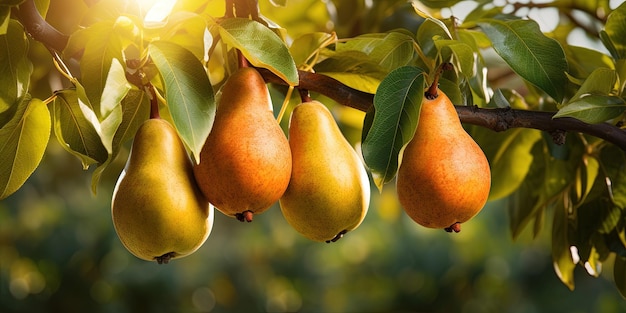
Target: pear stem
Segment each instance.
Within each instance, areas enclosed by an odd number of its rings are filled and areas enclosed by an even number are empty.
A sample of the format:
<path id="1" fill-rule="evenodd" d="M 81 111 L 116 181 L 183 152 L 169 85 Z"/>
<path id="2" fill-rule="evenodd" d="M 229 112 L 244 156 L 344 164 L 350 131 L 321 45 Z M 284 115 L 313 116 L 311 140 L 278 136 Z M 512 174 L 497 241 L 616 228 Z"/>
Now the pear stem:
<path id="1" fill-rule="evenodd" d="M 154 86 L 150 83 L 148 83 L 144 85 L 144 90 L 148 93 L 150 101 L 150 119 L 159 119 L 160 117 L 158 102 L 158 100 Z"/>
<path id="2" fill-rule="evenodd" d="M 158 264 L 168 264 L 170 260 L 176 256 L 176 253 L 174 252 L 170 252 L 158 257 L 155 257 L 155 261 L 156 260 Z"/>
<path id="3" fill-rule="evenodd" d="M 447 232 L 452 232 L 459 233 L 461 230 L 461 223 L 457 222 L 444 229 Z"/>
<path id="4" fill-rule="evenodd" d="M 342 230 L 342 231 L 338 233 L 335 237 L 331 239 L 326 241 L 326 243 L 336 242 L 337 241 L 343 237 L 347 232 L 347 230 Z"/>
<path id="5" fill-rule="evenodd" d="M 243 68 L 251 66 L 250 65 L 249 61 L 248 61 L 240 50 L 237 50 L 237 56 L 238 64 L 239 68 Z"/>
<path id="6" fill-rule="evenodd" d="M 449 70 L 453 69 L 453 65 L 450 63 L 446 62 L 439 65 L 434 75 L 432 84 L 429 87 L 425 93 L 425 97 L 430 100 L 436 99 L 438 96 L 438 82 L 441 75 L 445 70 Z"/>
<path id="7" fill-rule="evenodd" d="M 308 102 L 312 101 L 312 99 L 308 90 L 306 89 L 299 88 L 298 90 L 300 95 L 301 100 L 304 104 L 304 102 Z"/>
<path id="8" fill-rule="evenodd" d="M 243 211 L 245 212 L 235 214 L 235 218 L 241 222 L 252 222 L 254 214 L 252 211 L 248 210 L 247 211 Z"/>

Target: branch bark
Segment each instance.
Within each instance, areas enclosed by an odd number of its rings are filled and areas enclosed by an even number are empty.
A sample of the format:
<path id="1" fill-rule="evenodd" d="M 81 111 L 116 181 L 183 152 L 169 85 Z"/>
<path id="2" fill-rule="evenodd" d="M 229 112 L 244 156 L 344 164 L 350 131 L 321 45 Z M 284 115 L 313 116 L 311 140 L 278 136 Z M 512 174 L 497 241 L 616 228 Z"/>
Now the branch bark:
<path id="1" fill-rule="evenodd" d="M 463 106 L 455 106 L 461 122 L 487 128 L 497 132 L 505 131 L 512 128 L 530 128 L 549 132 L 554 138 L 556 143 L 564 143 L 566 132 L 580 132 L 600 138 L 612 143 L 626 151 L 626 131 L 617 126 L 606 123 L 594 124 L 589 124 L 573 118 L 553 118 L 554 112 L 519 110 L 508 108 L 483 108 Z M 299 71 L 300 79 L 298 88 L 320 93 L 325 95 L 341 104 L 363 111 L 368 111 L 373 105 L 374 95 L 353 89 L 330 77 L 323 75 L 309 72 Z M 267 69 L 258 69 L 267 82 L 285 85 L 287 84 Z"/>
<path id="2" fill-rule="evenodd" d="M 15 11 L 18 18 L 25 28 L 27 33 L 35 40 L 44 44 L 48 49 L 60 52 L 65 48 L 70 37 L 62 33 L 45 21 L 37 9 L 34 0 L 27 0 L 19 5 Z"/>

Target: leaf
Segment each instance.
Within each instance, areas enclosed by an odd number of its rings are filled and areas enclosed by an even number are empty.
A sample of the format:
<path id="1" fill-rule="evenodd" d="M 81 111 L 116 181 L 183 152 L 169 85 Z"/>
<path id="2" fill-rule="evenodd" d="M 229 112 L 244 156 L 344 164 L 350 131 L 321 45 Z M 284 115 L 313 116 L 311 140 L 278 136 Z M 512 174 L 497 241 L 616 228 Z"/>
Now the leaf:
<path id="1" fill-rule="evenodd" d="M 591 124 L 604 122 L 623 114 L 626 109 L 626 102 L 620 97 L 600 95 L 589 95 L 573 101 L 572 101 L 558 111 L 552 118 L 567 117 L 572 117 Z"/>
<path id="2" fill-rule="evenodd" d="M 613 277 L 616 286 L 622 297 L 626 298 L 626 257 L 616 256 L 614 261 L 613 272 Z"/>
<path id="3" fill-rule="evenodd" d="M 162 77 L 165 88 L 165 95 L 168 107 L 174 124 L 181 138 L 191 151 L 195 161 L 199 163 L 200 152 L 213 124 L 215 113 L 215 102 L 212 87 L 202 63 L 189 51 L 182 47 L 166 41 L 151 42 L 149 49 L 150 55 Z"/>
<path id="4" fill-rule="evenodd" d="M 25 96 L 30 84 L 30 77 L 33 70 L 32 64 L 28 58 L 28 40 L 25 35 L 23 28 L 17 21 L 11 20 L 9 24 L 6 34 L 0 36 L 0 73 L 4 73 L 0 77 L 0 107 L 0 113 L 5 111 L 11 106 L 18 102 Z"/>
<path id="5" fill-rule="evenodd" d="M 42 159 L 49 139 L 51 124 L 49 111 L 45 103 L 38 99 L 25 99 L 18 104 L 14 115 L 7 124 L 0 128 L 0 199 L 4 199 L 19 189 L 30 176 L 38 166 Z"/>
<path id="6" fill-rule="evenodd" d="M 326 44 L 337 40 L 336 34 L 332 33 L 316 32 L 305 34 L 295 39 L 289 47 L 289 51 L 297 67 L 305 66 L 309 62 L 312 57 L 319 53 L 321 48 Z"/>
<path id="7" fill-rule="evenodd" d="M 497 133 L 482 128 L 476 132 L 473 132 L 472 135 L 484 150 L 491 166 L 492 182 L 489 198 L 491 200 L 503 198 L 509 195 L 519 188 L 529 171 L 531 165 L 535 159 L 532 153 L 533 145 L 542 138 L 540 131 L 529 129 L 513 129 L 507 132 Z"/>
<path id="8" fill-rule="evenodd" d="M 601 95 L 609 95 L 614 88 L 618 78 L 616 71 L 612 69 L 606 68 L 595 68 L 592 72 L 585 80 L 576 93 L 571 99 L 570 102 L 580 99 L 590 94 Z"/>
<path id="9" fill-rule="evenodd" d="M 374 98 L 374 106 L 375 110 L 372 124 L 362 144 L 362 149 L 365 162 L 371 171 L 375 183 L 379 190 L 382 190 L 384 184 L 391 180 L 395 175 L 398 168 L 400 151 L 412 137 L 418 124 L 419 114 L 424 93 L 424 72 L 421 68 L 407 66 L 399 68 L 391 72 L 381 83 Z"/>
<path id="10" fill-rule="evenodd" d="M 329 57 L 315 66 L 315 72 L 326 75 L 336 79 L 346 85 L 358 90 L 370 93 L 375 93 L 381 80 L 384 79 L 388 72 L 375 62 L 373 62 L 365 53 L 358 51 L 341 51 L 343 52 L 334 53 Z"/>
<path id="11" fill-rule="evenodd" d="M 423 22 L 418 29 L 416 36 L 416 39 L 420 48 L 425 55 L 427 57 L 431 60 L 435 60 L 437 58 L 438 50 L 435 44 L 435 40 L 443 39 L 448 40 L 452 39 L 447 29 L 441 22 L 435 19 L 431 18 Z M 434 64 L 427 64 L 427 66 L 432 67 Z"/>
<path id="12" fill-rule="evenodd" d="M 110 155 L 112 151 L 112 141 L 118 127 L 122 121 L 122 109 L 120 105 L 121 100 L 123 99 L 131 88 L 131 86 L 126 79 L 125 74 L 125 70 L 117 59 L 113 59 L 106 81 L 101 100 L 100 109 L 98 116 L 101 126 L 101 135 L 102 141 Z"/>
<path id="13" fill-rule="evenodd" d="M 568 209 L 562 205 L 560 205 L 555 208 L 553 220 L 552 233 L 552 254 L 554 269 L 559 278 L 570 290 L 574 290 L 574 268 L 579 261 L 575 259 L 579 256 L 572 254 L 577 251 L 575 247 L 571 245 L 568 236 L 568 219 L 566 211 Z"/>
<path id="14" fill-rule="evenodd" d="M 385 34 L 367 34 L 356 37 L 342 44 L 337 44 L 336 52 L 349 51 L 359 51 L 365 53 L 368 57 L 369 61 L 379 65 L 388 72 L 399 67 L 407 65 L 413 59 L 414 53 L 414 41 L 411 35 L 398 31 L 392 31 Z"/>
<path id="15" fill-rule="evenodd" d="M 271 30 L 262 24 L 252 20 L 241 18 L 229 18 L 222 20 L 219 24 L 219 32 L 223 41 L 232 47 L 240 50 L 247 60 L 251 62 L 254 66 L 267 68 L 286 82 L 293 86 L 298 85 L 299 81 L 297 69 L 295 63 L 290 54 L 288 49 L 280 37 Z"/>
<path id="16" fill-rule="evenodd" d="M 610 13 L 607 18 L 606 23 L 600 33 L 600 38 L 613 57 L 616 59 L 626 59 L 626 44 L 622 38 L 626 38 L 626 20 L 626 3 L 623 3 Z"/>
<path id="17" fill-rule="evenodd" d="M 106 148 L 102 142 L 99 132 L 91 121 L 86 117 L 79 101 L 77 91 L 73 89 L 68 89 L 57 91 L 53 106 L 54 130 L 55 135 L 58 141 L 63 148 L 81 160 L 84 169 L 87 169 L 91 164 L 104 162 L 108 158 L 108 153 Z"/>
<path id="18" fill-rule="evenodd" d="M 506 61 L 513 70 L 523 78 L 545 92 L 558 102 L 563 101 L 565 87 L 568 82 L 565 74 L 568 68 L 564 52 L 560 44 L 555 40 L 545 36 L 541 31 L 537 23 L 532 20 L 519 20 L 501 21 L 493 19 L 478 21 L 478 24 L 492 42 L 494 50 Z"/>
<path id="19" fill-rule="evenodd" d="M 271 0 L 269 1 L 273 4 L 272 5 L 279 7 L 285 7 L 287 3 L 287 0 Z"/>
<path id="20" fill-rule="evenodd" d="M 150 108 L 150 103 L 147 94 L 143 91 L 135 89 L 131 89 L 126 94 L 120 105 L 122 109 L 122 119 L 116 131 L 111 143 L 112 150 L 106 161 L 100 164 L 94 171 L 92 175 L 92 191 L 95 193 L 102 174 L 104 171 L 117 156 L 123 144 L 127 141 L 134 137 L 137 130 L 144 121 L 149 118 Z"/>
<path id="21" fill-rule="evenodd" d="M 11 13 L 11 8 L 8 6 L 0 6 L 0 35 L 4 35 L 7 33 L 9 25 Z"/>
<path id="22" fill-rule="evenodd" d="M 440 51 L 445 52 L 444 60 L 448 60 L 451 58 L 448 56 L 453 56 L 452 61 L 454 62 L 455 68 L 459 69 L 461 73 L 465 75 L 468 78 L 475 76 L 475 67 L 474 60 L 475 54 L 473 50 L 469 45 L 460 42 L 456 40 L 436 40 L 435 44 Z"/>
<path id="23" fill-rule="evenodd" d="M 103 92 L 106 85 L 106 81 L 113 59 L 124 60 L 122 53 L 123 45 L 118 33 L 110 30 L 114 27 L 113 22 L 107 21 L 103 21 L 89 28 L 87 35 L 90 36 L 84 48 L 80 63 L 81 79 L 80 83 L 84 87 L 88 100 L 94 107 L 94 111 L 97 115 L 101 112 L 100 107 L 100 103 Z"/>

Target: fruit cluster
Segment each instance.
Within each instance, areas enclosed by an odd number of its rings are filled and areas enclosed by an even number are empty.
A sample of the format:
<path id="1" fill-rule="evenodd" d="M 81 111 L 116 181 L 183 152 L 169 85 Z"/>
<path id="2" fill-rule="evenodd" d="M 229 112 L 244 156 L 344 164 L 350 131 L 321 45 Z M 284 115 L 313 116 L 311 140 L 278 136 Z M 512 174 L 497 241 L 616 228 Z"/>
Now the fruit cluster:
<path id="1" fill-rule="evenodd" d="M 157 117 L 146 120 L 137 132 L 127 164 L 116 185 L 112 202 L 112 217 L 117 234 L 124 246 L 139 258 L 162 263 L 191 254 L 205 242 L 212 228 L 214 208 L 226 215 L 248 222 L 277 202 L 287 222 L 302 235 L 314 241 L 334 242 L 361 224 L 368 210 L 370 198 L 370 182 L 362 160 L 343 135 L 327 107 L 315 100 L 305 101 L 294 108 L 289 123 L 288 139 L 274 117 L 269 93 L 263 77 L 252 67 L 241 67 L 231 75 L 222 88 L 213 126 L 201 152 L 199 163 L 193 164 L 175 130 L 168 122 Z M 397 178 L 398 198 L 409 216 L 423 226 L 459 232 L 461 223 L 473 217 L 485 204 L 490 186 L 489 166 L 481 149 L 463 129 L 449 99 L 437 89 L 433 99 L 425 99 L 416 134 L 406 147 Z"/>

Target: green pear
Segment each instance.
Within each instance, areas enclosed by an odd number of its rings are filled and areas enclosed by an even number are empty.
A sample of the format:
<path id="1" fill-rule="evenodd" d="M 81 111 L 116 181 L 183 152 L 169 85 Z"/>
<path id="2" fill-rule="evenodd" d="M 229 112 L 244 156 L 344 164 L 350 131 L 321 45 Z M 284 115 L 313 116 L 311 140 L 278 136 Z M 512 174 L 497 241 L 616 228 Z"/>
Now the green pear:
<path id="1" fill-rule="evenodd" d="M 279 199 L 287 187 L 291 172 L 291 154 L 286 136 L 273 115 L 272 106 L 269 92 L 263 78 L 255 68 L 243 67 L 233 73 L 221 89 L 221 95 L 219 99 L 213 126 L 200 154 L 200 162 L 194 166 L 194 174 L 199 185 L 208 200 L 221 212 L 228 216 L 234 217 L 241 221 L 252 221 L 253 215 L 263 212 Z"/>
<path id="2" fill-rule="evenodd" d="M 133 254 L 142 259 L 150 261 L 155 260 L 159 263 L 168 263 L 169 259 L 179 258 L 193 253 L 205 242 L 211 231 L 214 217 L 213 208 L 205 198 L 195 183 L 192 168 L 192 163 L 175 129 L 165 120 L 158 118 L 145 120 L 136 133 L 128 161 L 115 186 L 112 202 L 112 217 L 115 230 L 123 245 Z"/>
<path id="3" fill-rule="evenodd" d="M 335 241 L 341 238 L 345 233 L 358 227 L 366 216 L 370 199 L 370 184 L 365 168 L 359 156 L 342 134 L 331 113 L 323 104 L 317 101 L 309 101 L 297 105 L 291 115 L 289 127 L 289 142 L 292 153 L 292 174 L 287 190 L 279 201 L 282 213 L 289 224 L 302 235 L 314 241 Z"/>
<path id="4" fill-rule="evenodd" d="M 455 109 L 449 98 L 440 89 L 431 99 L 424 97 L 418 125 L 414 135 L 404 149 L 396 181 L 397 194 L 400 202 L 407 214 L 420 225 L 431 228 L 441 228 L 447 231 L 460 232 L 460 225 L 473 217 L 484 207 L 490 191 L 491 177 L 488 160 L 479 146 L 463 128 Z"/>

